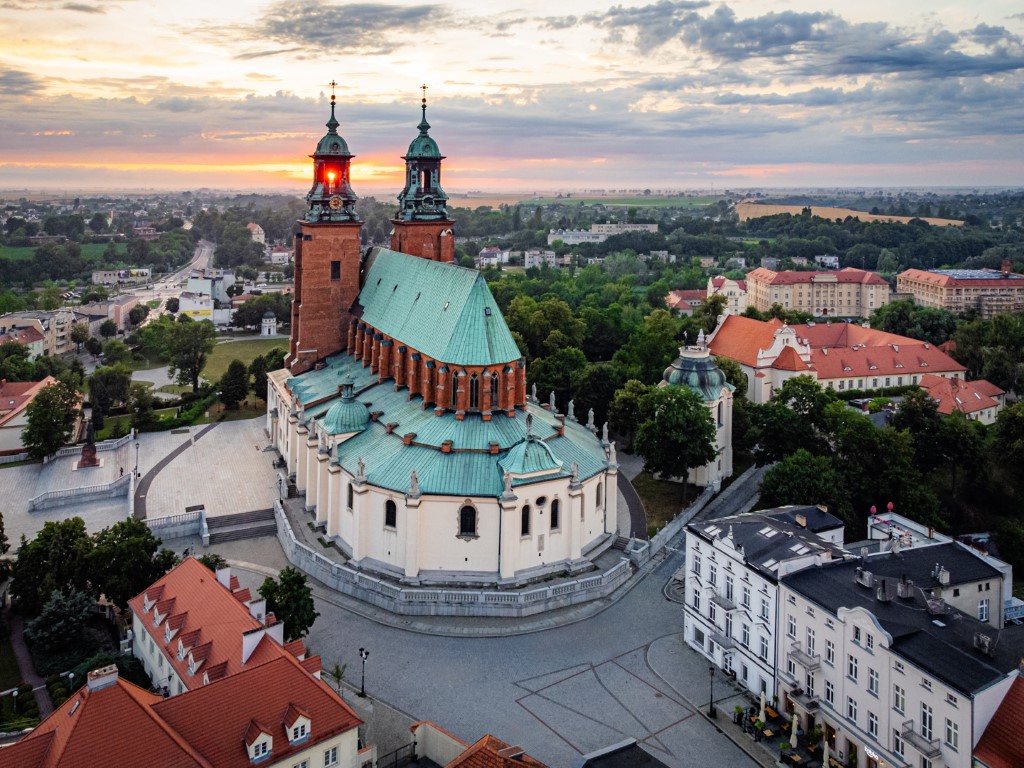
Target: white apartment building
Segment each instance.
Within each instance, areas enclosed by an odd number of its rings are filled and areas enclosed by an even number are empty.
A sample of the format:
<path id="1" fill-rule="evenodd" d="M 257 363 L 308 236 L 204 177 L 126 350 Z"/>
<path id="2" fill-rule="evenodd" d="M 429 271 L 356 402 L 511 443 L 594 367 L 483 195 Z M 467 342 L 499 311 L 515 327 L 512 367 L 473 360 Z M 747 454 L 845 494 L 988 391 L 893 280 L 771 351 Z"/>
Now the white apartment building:
<path id="1" fill-rule="evenodd" d="M 689 524 L 686 529 L 686 565 L 684 624 L 684 636 L 688 645 L 728 673 L 755 695 L 765 692 L 769 698 L 776 689 L 778 602 L 778 581 L 781 576 L 820 563 L 844 558 L 842 522 L 822 508 L 813 507 L 786 507 Z"/>
<path id="2" fill-rule="evenodd" d="M 535 249 L 524 252 L 524 268 L 539 267 L 545 264 L 551 268 L 555 268 L 559 267 L 558 258 L 554 251 L 543 251 Z"/>
<path id="3" fill-rule="evenodd" d="M 779 660 L 778 710 L 791 712 L 805 739 L 816 725 L 822 727 L 831 759 L 858 768 L 893 766 L 908 768 L 970 768 L 974 748 L 1017 677 L 1024 644 L 1024 626 L 1004 627 L 1000 606 L 1004 573 L 955 541 L 900 550 L 898 539 L 896 549 L 852 560 L 831 562 L 784 576 L 780 583 L 776 656 Z"/>

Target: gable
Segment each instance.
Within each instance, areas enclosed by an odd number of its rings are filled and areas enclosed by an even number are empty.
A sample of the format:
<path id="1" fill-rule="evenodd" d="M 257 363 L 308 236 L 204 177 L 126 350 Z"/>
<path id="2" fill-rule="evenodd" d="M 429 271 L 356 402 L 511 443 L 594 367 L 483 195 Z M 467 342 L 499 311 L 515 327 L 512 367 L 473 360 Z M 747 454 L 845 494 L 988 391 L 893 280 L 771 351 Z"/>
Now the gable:
<path id="1" fill-rule="evenodd" d="M 363 309 L 362 320 L 384 334 L 438 361 L 461 365 L 489 365 L 519 360 L 521 354 L 484 279 L 478 272 L 385 249 L 375 249 L 371 254 L 365 280 L 358 300 Z"/>

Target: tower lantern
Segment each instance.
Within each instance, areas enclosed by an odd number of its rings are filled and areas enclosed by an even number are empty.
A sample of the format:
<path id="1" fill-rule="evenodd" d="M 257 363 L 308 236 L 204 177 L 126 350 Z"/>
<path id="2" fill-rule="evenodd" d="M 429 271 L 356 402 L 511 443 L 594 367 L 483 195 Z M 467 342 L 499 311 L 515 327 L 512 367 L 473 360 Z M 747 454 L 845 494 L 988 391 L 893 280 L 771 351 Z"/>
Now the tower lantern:
<path id="1" fill-rule="evenodd" d="M 311 157 L 314 161 L 313 176 L 313 185 L 306 197 L 309 208 L 305 217 L 308 222 L 331 221 L 354 221 L 358 219 L 354 208 L 357 198 L 349 184 L 350 164 L 354 156 L 350 153 L 346 140 L 337 133 L 339 123 L 335 116 L 336 102 L 334 91 L 336 84 L 333 80 L 331 84 L 330 118 L 326 124 L 328 131 L 320 141 Z"/>

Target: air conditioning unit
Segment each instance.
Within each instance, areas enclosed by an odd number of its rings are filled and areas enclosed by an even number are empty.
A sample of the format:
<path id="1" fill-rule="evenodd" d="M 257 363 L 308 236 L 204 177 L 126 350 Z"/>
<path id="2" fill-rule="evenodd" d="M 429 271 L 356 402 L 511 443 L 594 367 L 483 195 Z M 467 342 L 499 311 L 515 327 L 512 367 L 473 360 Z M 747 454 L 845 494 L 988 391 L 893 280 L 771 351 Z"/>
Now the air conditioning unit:
<path id="1" fill-rule="evenodd" d="M 874 583 L 873 574 L 859 566 L 855 571 L 855 579 L 858 584 L 869 588 L 873 587 Z"/>
<path id="2" fill-rule="evenodd" d="M 893 599 L 887 587 L 886 582 L 883 578 L 877 588 L 876 594 L 878 602 L 889 602 Z"/>
<path id="3" fill-rule="evenodd" d="M 946 613 L 946 602 L 941 598 L 930 598 L 926 600 L 929 614 L 934 615 L 942 615 Z"/>
<path id="4" fill-rule="evenodd" d="M 992 637 L 988 635 L 978 632 L 974 633 L 974 639 L 973 646 L 988 656 L 994 656 L 994 650 Z"/>

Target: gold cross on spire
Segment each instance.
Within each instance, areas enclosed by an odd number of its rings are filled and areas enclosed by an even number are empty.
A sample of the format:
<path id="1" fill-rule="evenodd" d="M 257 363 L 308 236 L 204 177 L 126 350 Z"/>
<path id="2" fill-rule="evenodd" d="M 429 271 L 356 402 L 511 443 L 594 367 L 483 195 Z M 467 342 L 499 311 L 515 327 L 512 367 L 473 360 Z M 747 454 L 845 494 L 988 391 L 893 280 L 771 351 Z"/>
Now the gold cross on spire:
<path id="1" fill-rule="evenodd" d="M 331 88 L 331 98 L 332 104 L 335 100 L 335 89 L 337 85 L 336 81 L 332 79 L 332 80 L 329 84 Z"/>
<path id="2" fill-rule="evenodd" d="M 426 94 L 428 87 L 426 84 L 422 84 L 424 85 L 421 85 L 422 95 L 422 104 L 425 105 L 426 103 Z"/>

